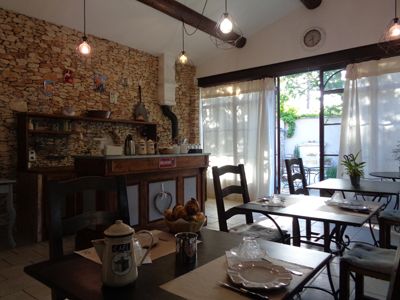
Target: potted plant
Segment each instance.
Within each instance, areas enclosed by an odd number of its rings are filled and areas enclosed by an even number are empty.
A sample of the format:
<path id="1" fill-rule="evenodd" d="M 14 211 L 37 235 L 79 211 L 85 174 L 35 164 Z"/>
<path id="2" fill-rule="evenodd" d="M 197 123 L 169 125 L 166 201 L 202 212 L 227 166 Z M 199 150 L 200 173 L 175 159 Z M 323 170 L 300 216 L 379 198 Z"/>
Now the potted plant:
<path id="1" fill-rule="evenodd" d="M 363 170 L 366 163 L 367 162 L 357 162 L 357 158 L 358 158 L 360 152 L 358 152 L 355 156 L 352 154 L 347 155 L 343 155 L 343 159 L 340 163 L 345 167 L 346 173 L 350 176 L 351 184 L 354 186 L 359 186 L 360 184 L 360 177 L 364 175 L 364 170 Z"/>

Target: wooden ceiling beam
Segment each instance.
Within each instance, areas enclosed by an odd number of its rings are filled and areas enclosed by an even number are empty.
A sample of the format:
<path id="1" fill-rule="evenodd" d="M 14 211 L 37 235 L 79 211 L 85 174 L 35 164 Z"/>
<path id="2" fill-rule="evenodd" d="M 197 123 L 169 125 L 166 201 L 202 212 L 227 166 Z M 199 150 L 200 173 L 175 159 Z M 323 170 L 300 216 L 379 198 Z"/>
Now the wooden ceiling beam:
<path id="1" fill-rule="evenodd" d="M 216 26 L 216 22 L 208 18 L 186 6 L 174 0 L 136 0 L 151 7 L 176 19 L 202 31 L 212 36 L 222 40 L 231 44 L 238 48 L 242 48 L 246 43 L 246 38 L 234 32 L 230 33 L 225 39 L 218 36 L 215 30 Z"/>
<path id="2" fill-rule="evenodd" d="M 300 0 L 306 7 L 307 8 L 311 10 L 316 8 L 319 7 L 322 1 L 323 0 Z"/>

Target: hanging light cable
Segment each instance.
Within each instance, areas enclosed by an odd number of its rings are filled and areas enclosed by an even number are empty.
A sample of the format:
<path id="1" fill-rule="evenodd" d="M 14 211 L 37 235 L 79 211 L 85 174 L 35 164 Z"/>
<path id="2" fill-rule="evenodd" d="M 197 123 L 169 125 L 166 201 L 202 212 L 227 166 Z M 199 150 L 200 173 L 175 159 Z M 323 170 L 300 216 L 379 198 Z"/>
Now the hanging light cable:
<path id="1" fill-rule="evenodd" d="M 219 23 L 219 27 L 220 31 L 224 34 L 229 34 L 233 29 L 233 23 L 227 9 L 227 0 L 225 0 L 225 10 L 223 14 L 220 19 Z"/>
<path id="2" fill-rule="evenodd" d="M 186 54 L 184 46 L 185 46 L 184 41 L 184 32 L 185 34 L 184 29 L 185 31 L 184 26 L 184 22 L 182 22 L 182 51 L 181 51 L 179 56 L 178 59 L 181 64 L 186 64 L 188 62 L 188 58 Z"/>
<path id="3" fill-rule="evenodd" d="M 82 41 L 78 47 L 78 51 L 83 55 L 89 55 L 91 52 L 91 46 L 87 43 L 86 28 L 86 0 L 83 0 L 84 6 L 84 34 L 82 38 Z"/>

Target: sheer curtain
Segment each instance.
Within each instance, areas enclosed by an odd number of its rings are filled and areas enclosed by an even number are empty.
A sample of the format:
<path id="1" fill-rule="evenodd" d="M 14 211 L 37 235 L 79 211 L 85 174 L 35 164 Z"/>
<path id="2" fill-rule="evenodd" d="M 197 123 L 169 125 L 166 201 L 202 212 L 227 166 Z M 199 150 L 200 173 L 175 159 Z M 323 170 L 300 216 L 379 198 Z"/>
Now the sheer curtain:
<path id="1" fill-rule="evenodd" d="M 263 195 L 272 195 L 274 186 L 274 131 L 275 109 L 275 88 L 273 79 L 269 78 L 255 81 L 238 83 L 201 89 L 202 121 L 204 151 L 210 153 L 210 165 L 207 176 L 207 188 L 208 196 L 213 197 L 214 193 L 212 178 L 211 167 L 231 164 L 236 165 L 241 163 L 245 165 L 246 177 L 251 199 Z M 234 181 L 238 178 L 221 178 L 225 180 Z"/>
<path id="2" fill-rule="evenodd" d="M 380 171 L 399 171 L 399 162 L 395 160 L 392 151 L 400 141 L 400 57 L 394 57 L 392 58 L 349 65 L 346 70 L 346 83 L 344 93 L 342 121 L 340 143 L 340 159 L 346 154 L 360 152 L 360 160 L 366 161 L 365 176 L 368 177 L 369 172 Z M 339 166 L 337 174 L 339 178 L 344 176 L 344 170 L 343 166 Z"/>

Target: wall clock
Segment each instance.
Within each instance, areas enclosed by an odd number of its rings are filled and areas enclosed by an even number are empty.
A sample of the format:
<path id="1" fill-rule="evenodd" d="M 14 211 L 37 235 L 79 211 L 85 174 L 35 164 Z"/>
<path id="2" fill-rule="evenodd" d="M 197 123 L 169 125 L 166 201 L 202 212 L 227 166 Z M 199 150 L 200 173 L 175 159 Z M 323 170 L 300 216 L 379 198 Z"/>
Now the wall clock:
<path id="1" fill-rule="evenodd" d="M 306 30 L 303 35 L 301 41 L 304 48 L 311 50 L 313 50 L 319 47 L 324 43 L 325 39 L 325 33 L 322 29 L 317 27 L 313 27 Z"/>

